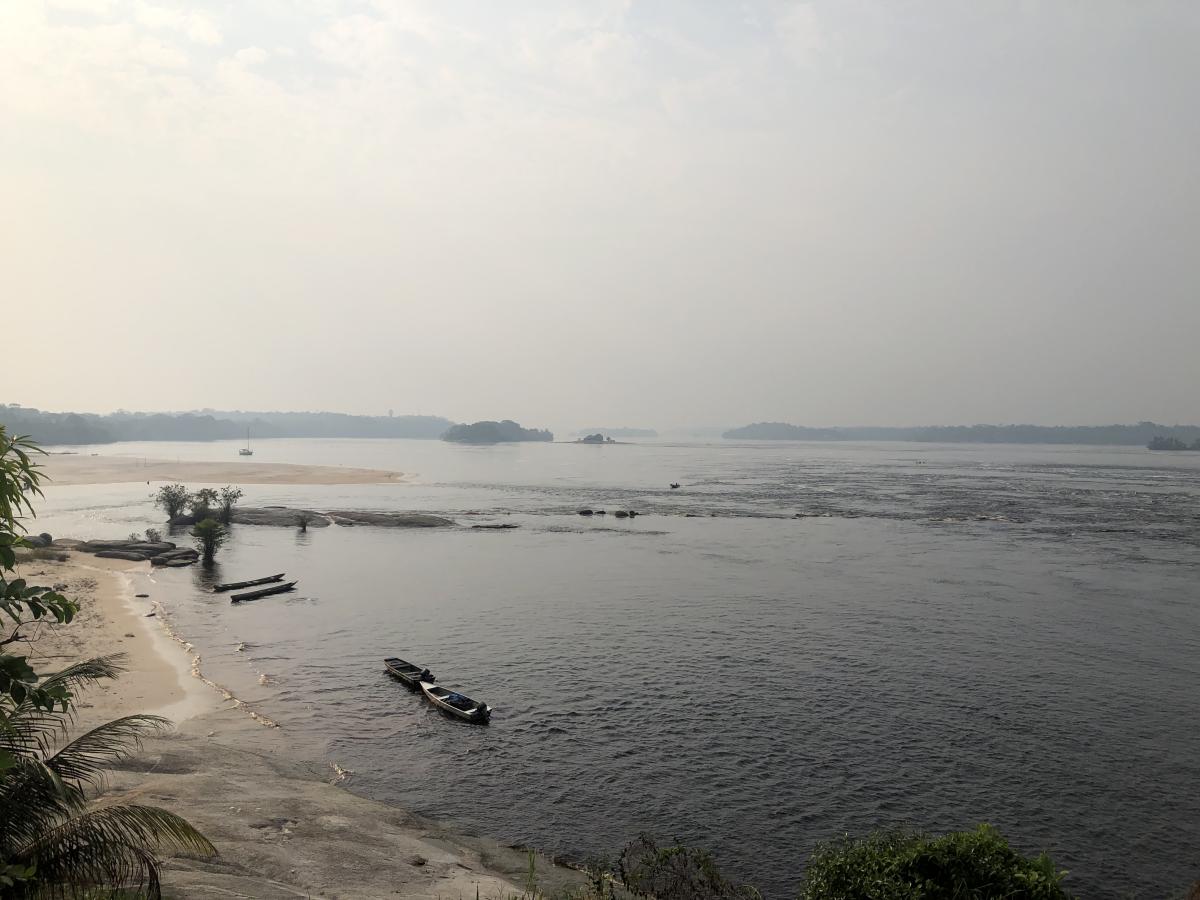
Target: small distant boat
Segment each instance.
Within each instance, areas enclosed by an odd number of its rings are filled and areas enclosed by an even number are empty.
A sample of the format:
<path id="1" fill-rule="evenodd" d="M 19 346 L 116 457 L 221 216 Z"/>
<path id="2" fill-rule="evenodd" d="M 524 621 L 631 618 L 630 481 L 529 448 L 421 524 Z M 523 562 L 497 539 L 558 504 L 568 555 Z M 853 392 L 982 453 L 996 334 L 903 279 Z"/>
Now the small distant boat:
<path id="1" fill-rule="evenodd" d="M 219 592 L 223 592 L 273 583 L 281 581 L 284 577 L 285 573 L 280 573 L 256 579 L 238 582 L 216 584 L 212 589 L 214 593 Z"/>
<path id="2" fill-rule="evenodd" d="M 276 594 L 291 591 L 297 583 L 297 581 L 292 581 L 248 592 L 231 595 L 231 603 L 236 603 L 255 600 Z"/>
<path id="3" fill-rule="evenodd" d="M 435 679 L 430 670 L 395 657 L 384 659 L 385 671 L 410 687 L 417 688 L 423 680 L 431 682 Z"/>
<path id="4" fill-rule="evenodd" d="M 680 488 L 680 483 L 676 482 L 672 482 L 670 485 L 671 490 L 672 489 L 676 489 Z"/>
<path id="5" fill-rule="evenodd" d="M 246 446 L 243 448 L 239 449 L 239 455 L 246 456 L 253 456 L 253 451 L 250 447 L 249 433 L 249 429 L 247 429 Z"/>
<path id="6" fill-rule="evenodd" d="M 428 700 L 441 710 L 459 718 L 472 722 L 485 723 L 489 721 L 492 710 L 484 703 L 475 701 L 465 695 L 426 681 L 420 681 L 420 688 Z"/>

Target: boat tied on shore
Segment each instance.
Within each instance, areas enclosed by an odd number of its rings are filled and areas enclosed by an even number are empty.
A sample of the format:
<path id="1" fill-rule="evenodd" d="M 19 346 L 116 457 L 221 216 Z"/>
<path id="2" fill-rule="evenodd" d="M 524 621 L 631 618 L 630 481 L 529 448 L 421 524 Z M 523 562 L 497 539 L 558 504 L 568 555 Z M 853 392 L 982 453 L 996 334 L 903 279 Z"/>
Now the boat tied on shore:
<path id="1" fill-rule="evenodd" d="M 257 590 L 231 595 L 231 603 L 237 603 L 255 600 L 272 595 L 291 591 L 297 583 L 297 581 L 292 581 L 281 584 L 273 585 Z"/>
<path id="2" fill-rule="evenodd" d="M 245 581 L 218 584 L 213 586 L 212 591 L 216 593 L 268 584 L 281 581 L 285 576 L 286 573 L 279 573 L 272 575 Z"/>
<path id="3" fill-rule="evenodd" d="M 427 681 L 420 681 L 420 688 L 428 700 L 444 712 L 467 721 L 484 724 L 489 721 L 492 709 L 482 702 L 476 701 L 460 693 Z"/>
<path id="4" fill-rule="evenodd" d="M 417 689 L 422 681 L 433 682 L 435 678 L 428 668 L 425 668 L 396 657 L 390 657 L 384 659 L 385 671 L 411 688 Z"/>

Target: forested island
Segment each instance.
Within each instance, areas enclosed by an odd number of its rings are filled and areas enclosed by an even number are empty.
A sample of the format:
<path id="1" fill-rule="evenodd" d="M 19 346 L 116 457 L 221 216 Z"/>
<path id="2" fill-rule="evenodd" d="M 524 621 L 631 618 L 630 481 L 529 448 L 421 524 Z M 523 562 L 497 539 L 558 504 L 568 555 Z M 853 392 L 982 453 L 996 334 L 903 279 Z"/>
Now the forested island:
<path id="1" fill-rule="evenodd" d="M 1147 445 L 1148 449 L 1158 451 L 1184 451 L 1189 450 L 1196 451 L 1200 451 L 1200 439 L 1195 440 L 1189 446 L 1186 442 L 1175 437 L 1156 435 Z"/>
<path id="2" fill-rule="evenodd" d="M 207 410 L 175 413 L 151 413 L 119 411 L 108 415 L 48 412 L 33 408 L 0 404 L 0 425 L 5 425 L 10 433 L 28 435 L 41 445 L 97 444 L 121 441 L 206 441 L 244 438 L 248 428 L 254 438 L 315 437 L 437 439 L 454 423 L 442 417 L 418 415 L 384 416 L 360 416 L 326 412 L 255 412 Z"/>
<path id="3" fill-rule="evenodd" d="M 455 425 L 445 431 L 441 437 L 444 441 L 464 443 L 485 444 L 508 442 L 553 442 L 553 435 L 549 430 L 527 429 L 512 420 L 494 421 L 486 420 L 468 424 Z"/>
<path id="4" fill-rule="evenodd" d="M 1080 426 L 996 425 L 892 427 L 855 427 L 815 428 L 776 422 L 760 422 L 727 431 L 721 436 L 727 439 L 755 440 L 838 441 L 891 441 L 945 443 L 1083 444 L 1100 445 L 1147 446 L 1156 439 L 1173 439 L 1189 445 L 1200 441 L 1200 426 L 1190 425 L 1165 426 L 1150 422 L 1125 425 Z"/>

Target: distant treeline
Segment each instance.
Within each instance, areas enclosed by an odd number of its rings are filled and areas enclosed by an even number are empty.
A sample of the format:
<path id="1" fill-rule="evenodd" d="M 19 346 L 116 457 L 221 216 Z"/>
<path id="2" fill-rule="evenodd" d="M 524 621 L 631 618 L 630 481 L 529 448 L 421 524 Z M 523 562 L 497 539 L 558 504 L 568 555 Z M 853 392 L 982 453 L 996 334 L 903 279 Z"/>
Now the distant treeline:
<path id="1" fill-rule="evenodd" d="M 28 434 L 41 445 L 95 444 L 122 441 L 202 441 L 245 438 L 248 428 L 253 438 L 307 437 L 360 437 L 437 439 L 454 422 L 434 416 L 359 416 L 320 412 L 252 412 L 207 410 L 183 413 L 141 413 L 120 411 L 109 415 L 45 412 L 37 409 L 0 404 L 0 425 L 6 426 L 10 434 Z"/>
<path id="2" fill-rule="evenodd" d="M 1146 446 L 1156 437 L 1176 439 L 1190 444 L 1200 439 L 1200 426 L 1165 426 L 1149 422 L 1127 425 L 1078 426 L 995 425 L 949 426 L 813 428 L 775 422 L 761 422 L 726 431 L 722 436 L 728 439 L 759 440 L 838 441 L 894 441 L 954 443 L 1078 444 Z"/>

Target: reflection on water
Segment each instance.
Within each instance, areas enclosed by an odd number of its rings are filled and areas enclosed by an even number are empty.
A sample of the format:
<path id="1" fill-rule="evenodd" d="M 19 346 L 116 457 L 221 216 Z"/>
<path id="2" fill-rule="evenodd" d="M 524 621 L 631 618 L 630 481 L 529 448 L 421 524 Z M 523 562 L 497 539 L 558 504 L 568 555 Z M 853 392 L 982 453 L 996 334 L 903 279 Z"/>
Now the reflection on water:
<path id="1" fill-rule="evenodd" d="M 450 513 L 465 525 L 504 521 L 521 527 L 505 531 L 237 528 L 216 569 L 156 571 L 156 600 L 203 654 L 208 672 L 283 726 L 297 750 L 357 772 L 348 786 L 497 836 L 577 856 L 613 850 L 642 828 L 712 847 L 733 871 L 760 884 L 771 898 L 795 896 L 798 862 L 818 840 L 900 822 L 941 830 L 992 821 L 1027 851 L 1049 848 L 1085 897 L 1161 896 L 1194 878 L 1200 835 L 1200 728 L 1194 722 L 1200 644 L 1196 589 L 1200 469 L 1136 449 L 786 445 L 576 447 L 568 444 L 469 449 L 404 441 L 264 442 L 263 457 L 422 471 L 410 486 L 247 487 L 246 503 Z M 45 524 L 55 534 L 119 535 L 154 522 L 142 485 L 52 489 Z M 397 653 L 497 709 L 488 729 L 453 723 L 383 674 L 381 658 Z M 298 592 L 235 606 L 205 587 L 285 570 Z M 583 506 L 638 509 L 637 519 L 594 521 L 575 514 Z"/>

